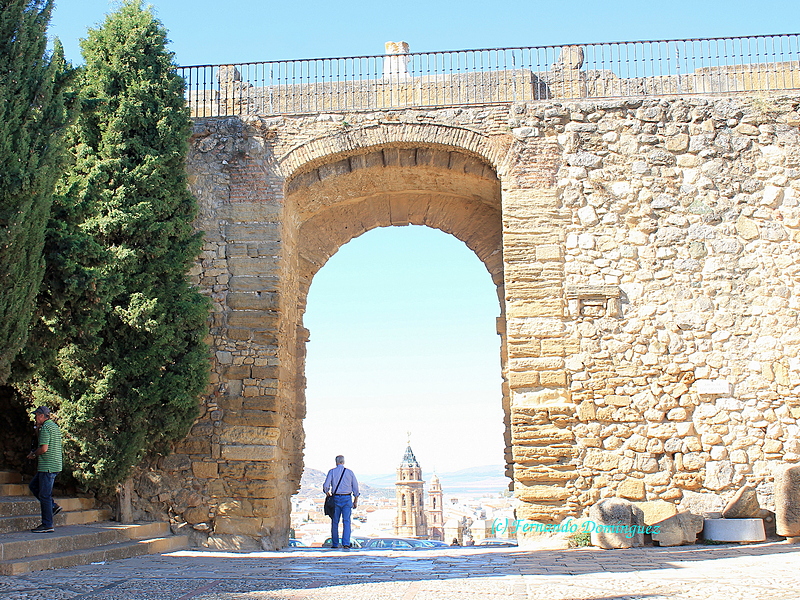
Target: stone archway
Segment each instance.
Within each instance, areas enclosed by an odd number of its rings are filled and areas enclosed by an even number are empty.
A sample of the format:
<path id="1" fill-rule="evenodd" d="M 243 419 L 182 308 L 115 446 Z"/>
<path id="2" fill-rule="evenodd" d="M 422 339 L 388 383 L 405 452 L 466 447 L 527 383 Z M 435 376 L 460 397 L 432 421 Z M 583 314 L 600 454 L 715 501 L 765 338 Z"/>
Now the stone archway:
<path id="1" fill-rule="evenodd" d="M 215 301 L 211 332 L 214 354 L 211 388 L 203 416 L 162 469 L 188 478 L 185 485 L 200 491 L 204 504 L 190 512 L 173 502 L 171 510 L 192 524 L 204 516 L 210 544 L 222 548 L 244 548 L 258 538 L 264 547 L 281 547 L 288 537 L 291 495 L 297 491 L 303 467 L 305 399 L 305 344 L 309 336 L 301 321 L 313 276 L 339 247 L 372 228 L 413 224 L 439 229 L 461 239 L 484 263 L 497 289 L 500 312 L 496 328 L 501 337 L 506 471 L 525 507 L 517 516 L 553 520 L 575 510 L 574 491 L 568 488 L 574 476 L 574 439 L 569 428 L 575 412 L 569 401 L 563 362 L 566 344 L 563 308 L 563 226 L 565 216 L 554 188 L 559 151 L 553 138 L 520 142 L 509 134 L 441 124 L 389 121 L 358 127 L 312 117 L 278 123 L 263 120 L 211 119 L 197 124 L 189 166 L 193 188 L 201 202 L 200 228 L 206 233 L 206 250 L 195 276 Z"/>
<path id="2" fill-rule="evenodd" d="M 500 318 L 498 322 L 504 322 L 504 291 L 500 183 L 492 167 L 473 155 L 441 146 L 407 146 L 386 145 L 363 149 L 344 158 L 334 155 L 329 163 L 294 174 L 287 184 L 286 207 L 296 218 L 292 234 L 291 271 L 297 279 L 288 296 L 296 298 L 296 341 L 295 368 L 300 377 L 295 388 L 297 412 L 305 412 L 305 345 L 309 334 L 302 325 L 307 296 L 314 275 L 340 247 L 352 239 L 376 227 L 422 225 L 441 230 L 463 241 L 485 265 L 497 289 Z M 507 386 L 503 386 L 502 396 L 505 430 L 509 431 L 510 418 Z M 296 452 L 302 452 L 302 433 L 298 424 L 296 432 Z M 506 458 L 511 458 L 511 439 L 505 434 Z M 505 357 L 505 330 L 501 327 L 498 331 Z"/>

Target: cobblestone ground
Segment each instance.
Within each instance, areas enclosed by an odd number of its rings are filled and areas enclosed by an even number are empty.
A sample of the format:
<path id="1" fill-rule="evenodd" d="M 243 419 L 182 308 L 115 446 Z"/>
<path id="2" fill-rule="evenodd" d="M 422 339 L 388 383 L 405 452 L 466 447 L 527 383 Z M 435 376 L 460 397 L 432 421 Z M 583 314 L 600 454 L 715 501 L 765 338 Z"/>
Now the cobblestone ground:
<path id="1" fill-rule="evenodd" d="M 4 600 L 145 600 L 334 600 L 452 600 L 624 600 L 645 599 L 796 600 L 800 595 L 800 547 L 779 543 L 744 546 L 736 545 L 616 550 L 582 549 L 569 550 L 449 549 L 413 552 L 384 552 L 303 550 L 241 554 L 187 551 L 0 578 L 0 597 Z"/>

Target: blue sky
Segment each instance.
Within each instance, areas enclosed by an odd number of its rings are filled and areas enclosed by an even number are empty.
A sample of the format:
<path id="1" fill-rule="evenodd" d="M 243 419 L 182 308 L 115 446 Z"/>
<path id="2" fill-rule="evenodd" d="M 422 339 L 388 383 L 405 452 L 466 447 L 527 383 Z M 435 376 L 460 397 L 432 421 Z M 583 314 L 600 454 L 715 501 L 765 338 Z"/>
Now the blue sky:
<path id="1" fill-rule="evenodd" d="M 156 0 L 150 3 L 169 31 L 178 63 L 185 65 L 382 54 L 385 41 L 408 41 L 413 52 L 477 48 L 548 45 L 569 43 L 726 36 L 798 32 L 797 2 L 785 0 L 763 0 L 759 2 L 675 0 L 668 2 L 599 1 L 547 2 L 539 0 L 512 0 L 444 2 L 440 0 L 411 0 L 375 2 L 362 0 L 339 2 L 308 0 L 301 2 L 223 2 L 207 0 Z M 114 3 L 105 0 L 57 0 L 51 31 L 62 39 L 69 58 L 79 60 L 78 39 L 85 36 L 86 28 L 101 22 Z"/>
<path id="2" fill-rule="evenodd" d="M 499 339 L 494 330 L 499 308 L 495 290 L 483 265 L 460 241 L 435 230 L 413 227 L 374 230 L 345 245 L 318 274 L 312 285 L 305 322 L 311 331 L 308 362 L 307 466 L 324 469 L 330 467 L 336 454 L 344 453 L 357 473 L 391 473 L 402 456 L 409 430 L 413 448 L 424 469 L 444 471 L 503 462 L 502 413 L 500 408 Z M 796 0 L 759 2 L 675 0 L 668 2 L 497 0 L 493 2 L 416 0 L 398 2 L 330 1 L 228 3 L 208 0 L 157 0 L 151 3 L 169 32 L 177 63 L 187 65 L 382 54 L 385 41 L 408 41 L 412 52 L 477 48 L 553 45 L 572 43 L 750 35 L 800 32 Z M 61 39 L 70 60 L 81 63 L 78 41 L 114 7 L 108 0 L 57 0 L 50 31 Z"/>

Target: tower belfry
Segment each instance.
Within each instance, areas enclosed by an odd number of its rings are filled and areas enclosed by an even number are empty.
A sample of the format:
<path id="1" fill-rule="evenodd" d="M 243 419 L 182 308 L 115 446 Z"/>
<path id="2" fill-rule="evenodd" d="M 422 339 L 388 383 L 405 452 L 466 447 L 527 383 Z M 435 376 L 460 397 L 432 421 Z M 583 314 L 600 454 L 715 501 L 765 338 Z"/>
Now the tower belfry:
<path id="1" fill-rule="evenodd" d="M 395 534 L 400 537 L 421 538 L 427 538 L 427 527 L 424 503 L 424 485 L 420 466 L 409 444 L 397 469 L 396 491 L 397 509 L 397 515 L 395 521 Z"/>
<path id="2" fill-rule="evenodd" d="M 444 541 L 443 493 L 440 481 L 437 475 L 434 474 L 431 480 L 429 488 L 429 505 L 427 515 L 429 522 L 429 539 Z"/>

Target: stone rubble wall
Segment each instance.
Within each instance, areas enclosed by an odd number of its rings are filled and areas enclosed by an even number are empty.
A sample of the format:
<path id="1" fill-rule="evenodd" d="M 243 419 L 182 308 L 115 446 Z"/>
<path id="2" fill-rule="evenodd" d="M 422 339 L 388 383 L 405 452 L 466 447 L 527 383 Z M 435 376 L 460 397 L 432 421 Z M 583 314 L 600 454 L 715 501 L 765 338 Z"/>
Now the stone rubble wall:
<path id="1" fill-rule="evenodd" d="M 757 95 L 722 98 L 699 97 L 571 102 L 544 101 L 467 109 L 403 110 L 279 117 L 197 119 L 188 166 L 192 188 L 202 204 L 198 227 L 206 233 L 205 249 L 192 277 L 215 301 L 210 333 L 214 359 L 211 388 L 199 420 L 174 455 L 142 468 L 134 504 L 140 514 L 172 519 L 176 528 L 193 530 L 197 542 L 225 548 L 276 547 L 286 542 L 290 495 L 296 491 L 302 469 L 305 330 L 301 325 L 306 293 L 315 270 L 307 267 L 303 225 L 328 208 L 314 205 L 314 186 L 351 177 L 356 157 L 387 156 L 396 147 L 417 158 L 429 149 L 464 157 L 464 174 L 490 168 L 499 178 L 503 264 L 490 266 L 502 300 L 498 330 L 503 337 L 503 389 L 497 392 L 507 411 L 506 456 L 521 505 L 517 517 L 551 521 L 583 513 L 600 498 L 618 496 L 634 500 L 664 500 L 690 508 L 733 493 L 744 483 L 756 485 L 764 507 L 770 508 L 774 468 L 800 462 L 800 336 L 797 332 L 800 282 L 800 98 Z M 342 240 L 341 221 L 332 222 L 323 262 Z M 372 216 L 362 231 L 395 218 Z M 448 217 L 456 235 L 467 226 L 463 220 Z M 327 225 L 314 230 L 324 237 Z"/>

